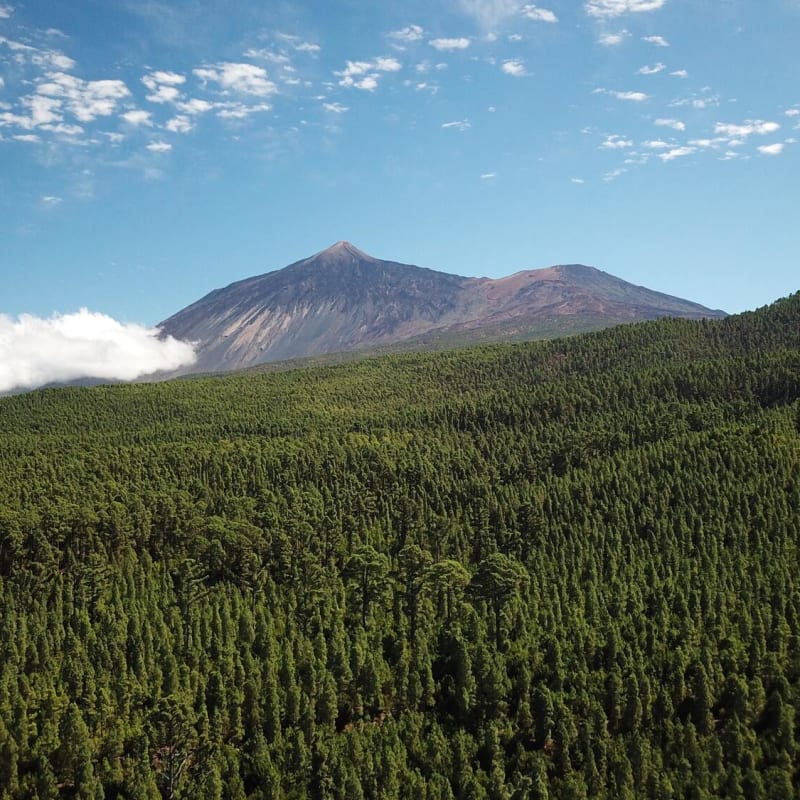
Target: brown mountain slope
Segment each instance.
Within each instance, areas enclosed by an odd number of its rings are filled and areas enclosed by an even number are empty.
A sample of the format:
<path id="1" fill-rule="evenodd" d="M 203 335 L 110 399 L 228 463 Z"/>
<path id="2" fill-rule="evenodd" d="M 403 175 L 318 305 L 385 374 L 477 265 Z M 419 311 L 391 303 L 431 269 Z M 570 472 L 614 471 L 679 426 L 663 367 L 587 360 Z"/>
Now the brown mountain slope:
<path id="1" fill-rule="evenodd" d="M 192 371 L 213 371 L 242 368 L 268 362 L 418 340 L 455 338 L 459 341 L 524 335 L 534 338 L 553 327 L 561 332 L 602 327 L 620 322 L 675 316 L 695 318 L 725 316 L 703 306 L 633 285 L 590 267 L 575 265 L 520 272 L 502 279 L 469 278 L 373 258 L 346 242 L 340 242 L 322 252 L 277 271 L 237 282 L 213 292 L 161 323 L 163 333 L 198 343 L 198 361 Z"/>

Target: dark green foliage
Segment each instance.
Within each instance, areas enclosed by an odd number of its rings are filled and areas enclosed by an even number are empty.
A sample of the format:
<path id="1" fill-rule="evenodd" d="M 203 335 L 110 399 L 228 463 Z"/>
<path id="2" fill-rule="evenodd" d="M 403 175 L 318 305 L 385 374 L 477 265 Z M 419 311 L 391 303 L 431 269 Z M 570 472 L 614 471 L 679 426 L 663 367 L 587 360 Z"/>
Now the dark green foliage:
<path id="1" fill-rule="evenodd" d="M 765 309 L 714 323 L 665 320 L 560 341 L 397 356 L 331 367 L 144 385 L 41 391 L 0 401 L 0 797 L 366 799 L 787 798 L 800 790 L 800 294 Z"/>

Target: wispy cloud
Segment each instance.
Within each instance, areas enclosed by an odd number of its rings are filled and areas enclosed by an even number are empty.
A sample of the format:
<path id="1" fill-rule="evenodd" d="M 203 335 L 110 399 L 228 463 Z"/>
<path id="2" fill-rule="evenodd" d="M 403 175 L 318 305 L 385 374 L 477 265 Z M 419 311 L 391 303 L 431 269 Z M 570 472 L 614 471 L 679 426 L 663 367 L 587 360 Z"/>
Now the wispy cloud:
<path id="1" fill-rule="evenodd" d="M 660 62 L 653 65 L 646 65 L 641 67 L 637 72 L 637 74 L 646 75 L 653 75 L 662 72 L 667 66 L 663 63 Z"/>
<path id="2" fill-rule="evenodd" d="M 420 25 L 413 24 L 387 34 L 388 38 L 405 43 L 409 43 L 421 40 L 424 36 L 424 30 Z"/>
<path id="3" fill-rule="evenodd" d="M 298 52 L 304 53 L 315 54 L 319 53 L 321 51 L 321 47 L 319 44 L 308 42 L 301 42 L 296 45 L 294 49 Z"/>
<path id="4" fill-rule="evenodd" d="M 488 181 L 494 180 L 497 176 L 497 173 L 493 172 L 488 172 L 490 173 L 485 173 L 480 175 L 481 180 Z"/>
<path id="5" fill-rule="evenodd" d="M 431 40 L 429 44 L 436 49 L 440 51 L 450 51 L 466 49 L 470 46 L 470 39 L 463 37 L 457 38 L 439 38 Z"/>
<path id="6" fill-rule="evenodd" d="M 0 18 L 7 18 L 11 16 L 14 10 L 11 5 L 4 4 L 0 4 Z"/>
<path id="7" fill-rule="evenodd" d="M 660 153 L 658 156 L 662 161 L 667 162 L 690 155 L 696 152 L 696 148 L 692 146 L 681 146 L 679 147 L 673 148 L 664 153 Z"/>
<path id="8" fill-rule="evenodd" d="M 554 23 L 558 22 L 558 18 L 554 12 L 550 10 L 538 7 L 533 4 L 527 4 L 522 9 L 522 15 L 528 19 L 538 21 L 549 23 Z"/>
<path id="9" fill-rule="evenodd" d="M 327 102 L 323 104 L 324 110 L 331 113 L 341 114 L 346 112 L 350 109 L 348 107 L 340 103 L 336 102 Z"/>
<path id="10" fill-rule="evenodd" d="M 669 143 L 663 140 L 647 140 L 642 143 L 643 146 L 649 149 L 669 149 L 675 146 L 674 143 Z"/>
<path id="11" fill-rule="evenodd" d="M 216 115 L 220 118 L 230 120 L 243 120 L 254 114 L 266 112 L 271 110 L 272 106 L 267 103 L 259 103 L 250 105 L 239 102 L 229 102 L 220 105 Z"/>
<path id="12" fill-rule="evenodd" d="M 172 149 L 172 145 L 166 142 L 160 141 L 155 141 L 150 143 L 146 146 L 149 151 L 160 153 L 168 152 Z"/>
<path id="13" fill-rule="evenodd" d="M 32 388 L 55 382 L 63 382 L 84 378 L 107 380 L 133 380 L 147 374 L 163 370 L 172 370 L 192 364 L 195 359 L 193 345 L 169 337 L 161 339 L 159 330 L 133 324 L 123 324 L 105 315 L 83 309 L 76 313 L 52 316 L 49 320 L 25 314 L 16 319 L 0 314 L 0 392 Z"/>
<path id="14" fill-rule="evenodd" d="M 765 155 L 769 155 L 773 156 L 780 155 L 783 151 L 785 146 L 784 143 L 775 143 L 773 144 L 760 146 L 757 148 L 759 152 Z"/>
<path id="15" fill-rule="evenodd" d="M 467 130 L 471 128 L 471 122 L 467 119 L 463 119 L 465 120 L 452 121 L 444 123 L 441 126 L 442 129 L 453 129 L 462 132 Z"/>
<path id="16" fill-rule="evenodd" d="M 487 29 L 495 27 L 507 19 L 519 13 L 521 2 L 517 0 L 458 0 L 461 10 L 473 18 L 482 26 Z"/>
<path id="17" fill-rule="evenodd" d="M 667 0 L 588 0 L 585 4 L 585 10 L 590 16 L 597 17 L 614 17 L 629 13 L 634 13 L 658 10 L 666 4 Z"/>
<path id="18" fill-rule="evenodd" d="M 663 36 L 657 35 L 648 35 L 650 36 L 641 37 L 643 41 L 650 43 L 656 46 L 665 48 L 670 46 L 670 44 Z"/>
<path id="19" fill-rule="evenodd" d="M 654 122 L 655 126 L 666 127 L 679 131 L 686 131 L 686 124 L 682 121 L 671 118 L 657 118 Z"/>
<path id="20" fill-rule="evenodd" d="M 650 99 L 650 95 L 642 92 L 634 91 L 617 91 L 600 88 L 593 90 L 593 94 L 606 94 L 620 100 L 634 102 L 643 102 Z"/>
<path id="21" fill-rule="evenodd" d="M 700 110 L 712 107 L 718 107 L 720 104 L 720 96 L 713 93 L 707 86 L 700 94 L 695 94 L 689 97 L 679 98 L 669 104 L 674 107 L 689 107 Z"/>
<path id="22" fill-rule="evenodd" d="M 689 74 L 686 69 L 678 69 L 680 70 L 675 70 L 668 73 L 672 76 L 680 78 L 687 78 Z"/>
<path id="23" fill-rule="evenodd" d="M 598 37 L 598 42 L 602 45 L 609 47 L 614 47 L 623 43 L 631 34 L 626 30 L 621 30 L 614 32 L 603 32 Z"/>

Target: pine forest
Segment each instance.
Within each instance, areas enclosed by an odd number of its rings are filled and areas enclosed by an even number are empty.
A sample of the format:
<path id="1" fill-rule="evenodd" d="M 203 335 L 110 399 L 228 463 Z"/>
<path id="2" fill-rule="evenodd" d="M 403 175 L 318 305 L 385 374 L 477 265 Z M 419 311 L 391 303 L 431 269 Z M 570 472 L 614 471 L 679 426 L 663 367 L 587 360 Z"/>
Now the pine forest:
<path id="1" fill-rule="evenodd" d="M 147 384 L 47 389 L 0 399 L 0 798 L 80 798 L 280 800 L 550 800 L 653 798 L 785 800 L 800 795 L 800 293 L 764 308 L 718 321 L 660 320 L 557 340 L 383 356 L 339 364 Z"/>

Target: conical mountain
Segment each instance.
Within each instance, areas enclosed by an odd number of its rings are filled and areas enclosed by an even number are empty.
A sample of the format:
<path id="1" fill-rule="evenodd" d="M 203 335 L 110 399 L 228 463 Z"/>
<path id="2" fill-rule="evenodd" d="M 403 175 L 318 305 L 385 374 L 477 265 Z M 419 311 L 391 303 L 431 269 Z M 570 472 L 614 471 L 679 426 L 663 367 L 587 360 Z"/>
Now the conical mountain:
<path id="1" fill-rule="evenodd" d="M 470 278 L 375 258 L 342 240 L 327 249 L 277 271 L 239 281 L 212 292 L 160 324 L 164 333 L 197 343 L 198 360 L 192 371 L 214 371 L 241 368 L 280 360 L 408 342 L 423 337 L 440 341 L 516 337 L 537 338 L 554 329 L 564 332 L 601 328 L 611 324 L 669 315 L 695 318 L 725 316 L 699 305 L 633 285 L 591 267 L 572 265 L 520 272 L 502 279 Z"/>

